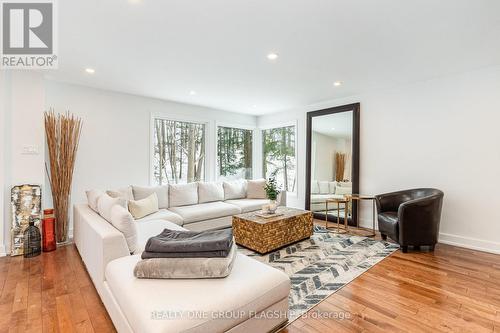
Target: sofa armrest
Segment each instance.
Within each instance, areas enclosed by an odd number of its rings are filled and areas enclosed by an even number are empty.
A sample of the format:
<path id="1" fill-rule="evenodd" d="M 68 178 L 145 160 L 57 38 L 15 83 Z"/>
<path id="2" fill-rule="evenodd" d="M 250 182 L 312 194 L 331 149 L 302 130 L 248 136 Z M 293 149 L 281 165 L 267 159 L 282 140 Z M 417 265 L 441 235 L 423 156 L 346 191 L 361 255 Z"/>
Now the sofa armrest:
<path id="1" fill-rule="evenodd" d="M 86 204 L 74 205 L 74 241 L 90 276 L 100 294 L 105 280 L 104 274 L 107 263 L 115 259 L 130 255 L 128 247 L 125 238 L 122 233 L 105 220 L 95 212 Z"/>

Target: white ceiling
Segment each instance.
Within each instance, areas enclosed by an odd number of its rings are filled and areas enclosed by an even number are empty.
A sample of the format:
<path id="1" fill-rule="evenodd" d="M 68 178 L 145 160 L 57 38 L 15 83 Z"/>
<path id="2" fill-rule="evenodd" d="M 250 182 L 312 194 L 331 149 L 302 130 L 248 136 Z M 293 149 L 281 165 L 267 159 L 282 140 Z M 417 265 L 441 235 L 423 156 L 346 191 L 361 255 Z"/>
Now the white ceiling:
<path id="1" fill-rule="evenodd" d="M 500 64 L 500 1 L 496 0 L 299 0 L 105 0 L 59 0 L 59 70 L 49 73 L 50 78 L 101 88 L 251 114 L 263 114 L 337 98 L 359 94 L 372 90 Z M 279 53 L 279 58 L 273 62 L 265 56 L 271 52 Z M 85 67 L 95 68 L 93 76 L 84 72 Z M 333 82 L 339 80 L 345 83 L 340 87 L 333 87 Z"/>

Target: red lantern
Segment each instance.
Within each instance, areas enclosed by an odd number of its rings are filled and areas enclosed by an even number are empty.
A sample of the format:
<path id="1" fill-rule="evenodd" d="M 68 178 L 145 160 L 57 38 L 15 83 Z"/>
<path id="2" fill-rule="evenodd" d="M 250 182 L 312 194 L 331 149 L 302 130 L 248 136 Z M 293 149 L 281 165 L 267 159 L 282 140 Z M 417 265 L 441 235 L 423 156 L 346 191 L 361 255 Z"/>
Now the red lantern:
<path id="1" fill-rule="evenodd" d="M 42 220 L 42 248 L 45 253 L 51 251 L 56 250 L 55 226 L 54 210 L 52 209 L 45 209 L 44 212 L 44 217 Z"/>

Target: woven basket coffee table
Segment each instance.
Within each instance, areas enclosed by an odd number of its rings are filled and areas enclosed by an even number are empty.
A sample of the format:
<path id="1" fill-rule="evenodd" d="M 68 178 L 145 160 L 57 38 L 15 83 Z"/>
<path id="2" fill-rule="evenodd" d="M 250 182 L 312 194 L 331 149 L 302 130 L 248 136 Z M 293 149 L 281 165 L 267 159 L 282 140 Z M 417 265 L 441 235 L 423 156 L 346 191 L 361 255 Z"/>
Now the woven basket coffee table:
<path id="1" fill-rule="evenodd" d="M 283 215 L 269 218 L 258 217 L 255 212 L 245 213 L 233 216 L 232 222 L 233 232 L 236 243 L 250 249 L 262 254 L 278 249 L 284 246 L 310 237 L 313 232 L 313 216 L 312 212 L 286 207 L 279 207 L 276 213 Z"/>

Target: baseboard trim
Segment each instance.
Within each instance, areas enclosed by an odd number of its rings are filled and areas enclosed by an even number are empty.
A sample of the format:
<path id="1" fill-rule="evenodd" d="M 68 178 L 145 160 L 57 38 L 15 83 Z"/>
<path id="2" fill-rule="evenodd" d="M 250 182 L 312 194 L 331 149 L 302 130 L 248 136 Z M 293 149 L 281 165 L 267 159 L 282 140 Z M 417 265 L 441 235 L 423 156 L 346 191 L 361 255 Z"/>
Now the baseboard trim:
<path id="1" fill-rule="evenodd" d="M 0 244 L 0 257 L 8 256 L 7 255 L 6 248 L 4 244 Z"/>
<path id="2" fill-rule="evenodd" d="M 443 233 L 439 233 L 439 243 L 441 243 L 456 246 L 489 253 L 500 254 L 500 243 L 482 240 L 474 238 L 461 236 L 451 234 Z"/>

